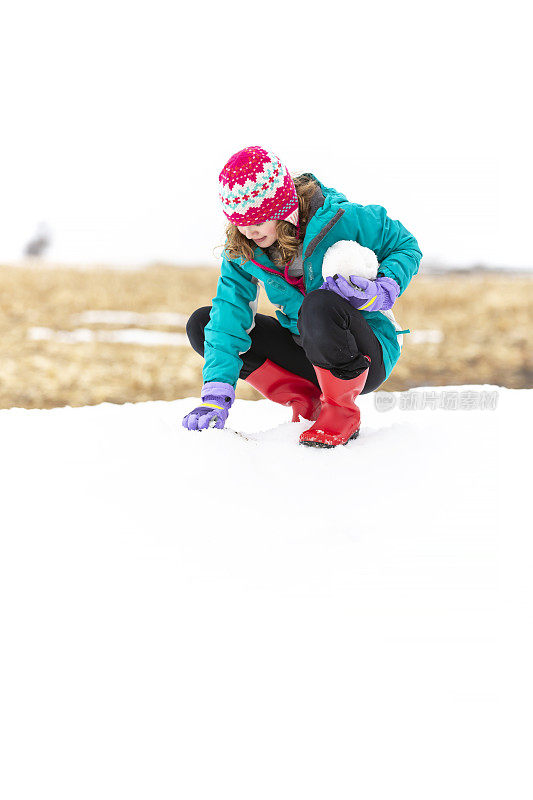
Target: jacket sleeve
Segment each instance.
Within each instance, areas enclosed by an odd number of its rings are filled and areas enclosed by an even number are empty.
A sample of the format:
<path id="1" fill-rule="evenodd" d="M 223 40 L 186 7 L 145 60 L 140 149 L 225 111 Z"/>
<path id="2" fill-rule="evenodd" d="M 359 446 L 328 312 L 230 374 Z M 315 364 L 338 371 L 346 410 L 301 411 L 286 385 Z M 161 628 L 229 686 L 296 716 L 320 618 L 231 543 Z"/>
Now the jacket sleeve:
<path id="1" fill-rule="evenodd" d="M 205 328 L 203 382 L 218 381 L 228 383 L 235 388 L 243 362 L 239 356 L 248 351 L 251 345 L 250 331 L 254 328 L 260 287 L 256 278 L 247 273 L 224 255 L 222 260 L 221 273 L 218 282 L 216 296 L 213 298 L 209 321 Z"/>
<path id="2" fill-rule="evenodd" d="M 422 254 L 417 241 L 411 233 L 398 221 L 389 218 L 384 207 L 377 205 L 360 206 L 356 204 L 351 204 L 353 219 L 355 223 L 354 239 L 360 244 L 374 251 L 380 265 L 378 274 L 392 278 L 397 282 L 400 288 L 400 295 L 404 292 L 413 276 L 417 274 Z"/>

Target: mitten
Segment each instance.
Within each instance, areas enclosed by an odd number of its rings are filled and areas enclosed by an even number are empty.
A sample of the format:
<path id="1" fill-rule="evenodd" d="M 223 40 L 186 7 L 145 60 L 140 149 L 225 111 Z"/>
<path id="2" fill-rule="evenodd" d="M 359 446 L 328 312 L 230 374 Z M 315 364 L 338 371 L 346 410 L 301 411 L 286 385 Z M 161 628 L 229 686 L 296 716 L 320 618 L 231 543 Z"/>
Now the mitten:
<path id="1" fill-rule="evenodd" d="M 348 280 L 339 274 L 327 277 L 320 288 L 331 290 L 348 300 L 353 307 L 359 310 L 375 311 L 390 310 L 400 293 L 400 287 L 394 279 L 384 276 L 380 276 L 373 280 L 352 274 Z"/>
<path id="2" fill-rule="evenodd" d="M 182 425 L 189 430 L 203 430 L 210 427 L 223 428 L 228 417 L 229 411 L 235 399 L 235 389 L 229 384 L 221 382 L 209 382 L 203 385 L 201 393 L 202 405 L 196 408 L 185 416 L 182 421 Z"/>

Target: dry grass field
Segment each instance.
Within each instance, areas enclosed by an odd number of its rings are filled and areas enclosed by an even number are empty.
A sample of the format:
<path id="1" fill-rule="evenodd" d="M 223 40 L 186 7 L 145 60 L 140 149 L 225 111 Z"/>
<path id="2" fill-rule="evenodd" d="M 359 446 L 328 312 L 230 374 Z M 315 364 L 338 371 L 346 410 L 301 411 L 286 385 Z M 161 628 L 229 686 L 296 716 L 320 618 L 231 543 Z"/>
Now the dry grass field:
<path id="1" fill-rule="evenodd" d="M 184 332 L 183 321 L 150 318 L 127 323 L 78 321 L 86 311 L 173 312 L 187 318 L 196 307 L 209 304 L 216 291 L 218 270 L 210 268 L 180 268 L 157 265 L 140 271 L 96 270 L 0 266 L 0 407 L 46 408 L 94 404 L 107 401 L 117 403 L 175 399 L 200 394 L 203 359 L 186 343 L 149 346 L 144 344 L 102 341 L 112 330 L 141 327 L 153 331 Z M 529 337 L 532 328 L 533 278 L 525 276 L 474 273 L 443 276 L 425 276 L 423 266 L 393 310 L 399 323 L 419 336 L 405 335 L 402 356 L 383 389 L 397 391 L 423 385 L 495 384 L 513 388 L 528 388 L 532 386 L 533 366 Z M 87 341 L 54 341 L 54 332 L 74 331 L 83 327 Z M 261 396 L 243 381 L 238 381 L 237 397 L 251 399 Z M 258 311 L 274 315 L 273 309 L 263 292 Z M 36 338 L 38 329 L 47 329 L 49 338 Z M 90 340 L 90 330 L 100 339 Z"/>

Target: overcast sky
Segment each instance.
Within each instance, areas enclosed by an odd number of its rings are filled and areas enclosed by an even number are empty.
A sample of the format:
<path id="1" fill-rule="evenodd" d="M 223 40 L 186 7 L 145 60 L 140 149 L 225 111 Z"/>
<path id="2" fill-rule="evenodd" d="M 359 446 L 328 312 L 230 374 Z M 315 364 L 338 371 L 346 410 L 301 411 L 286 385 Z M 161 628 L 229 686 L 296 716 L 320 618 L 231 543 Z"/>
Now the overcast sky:
<path id="1" fill-rule="evenodd" d="M 442 4 L 398 2 L 309 4 L 220 2 L 214 6 L 168 2 L 18 2 L 0 16 L 1 127 L 0 262 L 17 258 L 40 221 L 46 222 L 54 237 L 49 259 L 76 262 L 143 263 L 159 259 L 180 263 L 217 263 L 212 249 L 223 241 L 224 220 L 217 197 L 218 174 L 229 156 L 246 145 L 259 144 L 275 152 L 292 171 L 311 171 L 325 184 L 341 190 L 354 202 L 381 204 L 416 236 L 426 259 L 445 263 L 533 266 L 531 239 L 532 186 L 530 56 L 529 28 L 517 2 L 497 5 L 453 1 Z"/>

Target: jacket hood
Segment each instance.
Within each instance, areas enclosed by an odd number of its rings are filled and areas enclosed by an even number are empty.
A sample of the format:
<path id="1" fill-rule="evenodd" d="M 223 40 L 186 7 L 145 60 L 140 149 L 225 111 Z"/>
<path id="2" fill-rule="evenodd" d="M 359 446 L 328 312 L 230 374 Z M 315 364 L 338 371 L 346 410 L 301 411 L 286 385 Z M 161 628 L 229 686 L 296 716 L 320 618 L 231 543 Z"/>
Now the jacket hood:
<path id="1" fill-rule="evenodd" d="M 330 203 L 337 204 L 347 203 L 348 201 L 347 197 L 341 192 L 334 188 L 325 186 L 319 179 L 319 178 L 312 173 L 304 173 L 315 180 L 318 183 L 324 198 L 329 200 Z M 312 197 L 312 205 L 315 200 L 315 196 Z"/>
<path id="2" fill-rule="evenodd" d="M 299 174 L 314 179 L 318 185 L 309 202 L 309 217 L 303 243 L 304 259 L 309 256 L 334 224 L 345 212 L 344 206 L 349 202 L 344 194 L 333 188 L 325 186 L 313 173 L 308 172 Z M 265 255 L 260 246 L 255 246 L 252 260 L 255 264 L 259 259 L 260 265 L 267 266 L 264 262 Z M 243 255 L 240 261 L 240 265 L 246 264 L 246 260 Z"/>

